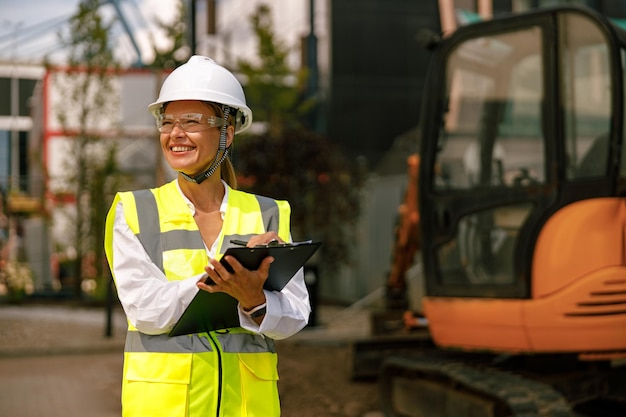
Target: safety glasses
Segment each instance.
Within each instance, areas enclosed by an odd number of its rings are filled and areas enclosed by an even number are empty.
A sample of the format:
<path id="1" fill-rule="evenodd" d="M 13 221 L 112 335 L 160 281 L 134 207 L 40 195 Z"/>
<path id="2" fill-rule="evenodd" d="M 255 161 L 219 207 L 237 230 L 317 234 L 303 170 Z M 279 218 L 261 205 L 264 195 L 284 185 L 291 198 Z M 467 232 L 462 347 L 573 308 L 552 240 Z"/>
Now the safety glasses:
<path id="1" fill-rule="evenodd" d="M 200 113 L 185 113 L 180 115 L 166 114 L 160 115 L 156 122 L 159 132 L 164 133 L 171 133 L 177 122 L 183 130 L 188 133 L 194 133 L 203 131 L 213 127 L 219 127 L 224 124 L 224 120 L 213 116 L 207 116 Z"/>

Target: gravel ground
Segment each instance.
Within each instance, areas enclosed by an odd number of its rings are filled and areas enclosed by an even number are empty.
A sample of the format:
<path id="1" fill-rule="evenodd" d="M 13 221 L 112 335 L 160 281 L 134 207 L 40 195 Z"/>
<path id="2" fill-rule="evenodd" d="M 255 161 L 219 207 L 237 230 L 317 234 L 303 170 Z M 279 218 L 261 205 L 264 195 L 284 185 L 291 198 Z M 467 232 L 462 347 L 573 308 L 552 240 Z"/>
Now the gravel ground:
<path id="1" fill-rule="evenodd" d="M 383 417 L 378 411 L 378 388 L 375 383 L 355 382 L 350 381 L 349 362 L 350 352 L 347 346 L 337 345 L 316 346 L 311 344 L 289 343 L 278 345 L 280 378 L 279 385 L 283 414 L 287 417 Z"/>
<path id="2" fill-rule="evenodd" d="M 283 417 L 381 417 L 378 407 L 378 388 L 376 383 L 356 382 L 350 380 L 350 340 L 368 334 L 368 315 L 360 311 L 353 311 L 332 307 L 320 307 L 318 317 L 319 327 L 306 329 L 290 339 L 278 342 L 280 386 Z M 88 353 L 94 362 L 101 356 L 103 361 L 111 362 L 111 353 L 122 352 L 125 329 L 125 320 L 121 310 L 115 310 L 112 323 L 113 337 L 109 338 L 104 337 L 106 315 L 102 308 L 97 309 L 80 307 L 27 305 L 17 306 L 0 305 L 0 360 L 15 365 L 24 358 L 35 357 L 39 360 L 59 358 L 74 354 L 78 358 Z M 119 401 L 119 386 L 113 386 L 114 394 L 107 396 L 113 410 Z M 113 380 L 118 379 L 121 369 L 111 369 Z M 63 367 L 57 377 L 63 379 Z"/>

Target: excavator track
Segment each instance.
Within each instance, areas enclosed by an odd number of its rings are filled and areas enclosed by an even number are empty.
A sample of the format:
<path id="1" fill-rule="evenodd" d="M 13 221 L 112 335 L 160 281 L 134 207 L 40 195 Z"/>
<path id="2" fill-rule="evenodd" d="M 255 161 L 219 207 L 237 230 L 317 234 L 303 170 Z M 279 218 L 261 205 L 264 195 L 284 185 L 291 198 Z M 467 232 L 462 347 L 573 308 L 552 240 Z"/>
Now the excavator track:
<path id="1" fill-rule="evenodd" d="M 380 381 L 382 406 L 387 417 L 456 417 L 460 416 L 475 417 L 569 417 L 574 415 L 564 397 L 549 385 L 508 372 L 484 365 L 471 365 L 454 358 L 431 356 L 401 356 L 388 358 L 383 362 Z"/>

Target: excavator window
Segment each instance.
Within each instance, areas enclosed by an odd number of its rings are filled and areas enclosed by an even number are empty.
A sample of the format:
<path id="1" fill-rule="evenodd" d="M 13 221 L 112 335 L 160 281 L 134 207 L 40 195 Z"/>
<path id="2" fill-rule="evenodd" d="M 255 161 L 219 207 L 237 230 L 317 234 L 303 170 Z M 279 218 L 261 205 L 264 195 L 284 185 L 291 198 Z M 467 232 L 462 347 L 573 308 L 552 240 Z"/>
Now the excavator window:
<path id="1" fill-rule="evenodd" d="M 618 168 L 620 139 L 614 137 L 617 106 L 621 91 L 615 91 L 617 59 L 623 59 L 623 51 L 618 54 L 607 31 L 582 13 L 563 13 L 552 19 L 538 18 L 523 25 L 493 25 L 490 30 L 472 32 L 470 28 L 443 51 L 440 67 L 444 69 L 437 78 L 441 107 L 425 122 L 422 144 L 421 198 L 420 211 L 426 221 L 422 222 L 425 275 L 431 277 L 425 286 L 430 295 L 470 297 L 526 298 L 531 294 L 534 244 L 543 226 L 553 213 L 575 201 L 612 195 Z"/>
<path id="2" fill-rule="evenodd" d="M 437 165 L 441 170 L 441 178 L 436 182 L 435 189 L 443 192 L 481 189 L 488 193 L 490 189 L 519 187 L 544 183 L 546 166 L 542 123 L 542 108 L 544 97 L 541 28 L 531 27 L 523 30 L 499 34 L 462 43 L 450 56 L 447 75 L 447 94 L 449 106 L 439 138 Z M 449 286 L 461 285 L 515 286 L 514 261 L 514 249 L 520 229 L 533 207 L 531 203 L 523 202 L 464 213 L 457 219 L 454 236 L 440 247 L 437 254 L 440 270 L 441 284 Z"/>
<path id="3" fill-rule="evenodd" d="M 570 179 L 602 176 L 606 175 L 609 158 L 609 137 L 612 109 L 611 79 L 608 44 L 606 37 L 588 20 L 579 15 L 567 14 L 559 17 L 562 21 L 560 26 L 564 32 L 564 46 L 561 50 L 562 76 L 568 88 L 563 88 L 565 145 L 567 166 L 566 175 Z"/>
<path id="4" fill-rule="evenodd" d="M 462 44 L 450 56 L 447 77 L 447 93 L 449 105 L 439 139 L 439 152 L 436 159 L 442 175 L 436 186 L 445 189 L 456 189 L 497 186 L 513 186 L 530 181 L 540 182 L 544 180 L 545 158 L 543 134 L 541 128 L 541 114 L 543 95 L 542 73 L 543 69 L 540 28 L 531 29 L 480 38 Z"/>

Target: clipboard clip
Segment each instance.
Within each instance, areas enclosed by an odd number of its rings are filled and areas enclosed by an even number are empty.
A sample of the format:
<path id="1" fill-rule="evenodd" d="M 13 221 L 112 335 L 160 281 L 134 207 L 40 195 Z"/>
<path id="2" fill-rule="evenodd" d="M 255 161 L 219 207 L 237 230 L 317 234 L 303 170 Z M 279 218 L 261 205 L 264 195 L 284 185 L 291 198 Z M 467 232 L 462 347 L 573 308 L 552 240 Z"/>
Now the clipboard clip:
<path id="1" fill-rule="evenodd" d="M 313 240 L 308 240 L 304 241 L 289 243 L 280 243 L 278 240 L 274 239 L 267 243 L 268 244 L 254 246 L 254 248 L 262 248 L 285 247 L 292 247 L 302 245 L 311 244 Z M 239 246 L 247 246 L 247 242 L 242 240 L 234 239 L 229 242 Z"/>

